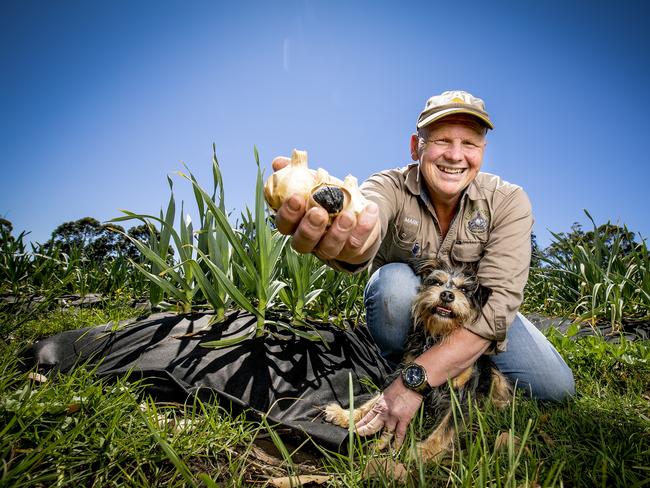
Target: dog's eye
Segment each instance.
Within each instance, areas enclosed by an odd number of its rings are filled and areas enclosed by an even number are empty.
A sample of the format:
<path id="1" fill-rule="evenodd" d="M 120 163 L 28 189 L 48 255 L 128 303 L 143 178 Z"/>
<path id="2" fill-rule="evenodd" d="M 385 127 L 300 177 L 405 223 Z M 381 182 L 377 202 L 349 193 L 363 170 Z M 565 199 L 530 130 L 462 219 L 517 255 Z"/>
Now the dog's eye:
<path id="1" fill-rule="evenodd" d="M 443 282 L 436 278 L 432 278 L 428 280 L 428 283 L 432 286 L 440 286 L 444 283 Z"/>
<path id="2" fill-rule="evenodd" d="M 476 292 L 476 287 L 469 285 L 462 285 L 464 286 L 460 286 L 459 289 L 460 291 L 467 295 L 472 294 Z"/>

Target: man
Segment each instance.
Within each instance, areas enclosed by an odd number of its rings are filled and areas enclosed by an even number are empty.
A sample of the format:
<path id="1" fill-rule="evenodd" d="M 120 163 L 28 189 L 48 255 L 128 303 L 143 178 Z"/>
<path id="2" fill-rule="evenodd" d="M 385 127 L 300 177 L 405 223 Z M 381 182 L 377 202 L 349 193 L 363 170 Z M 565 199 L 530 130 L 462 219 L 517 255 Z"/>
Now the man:
<path id="1" fill-rule="evenodd" d="M 410 308 L 420 282 L 406 262 L 416 256 L 436 257 L 454 263 L 474 263 L 480 284 L 492 292 L 477 322 L 454 332 L 448 340 L 431 348 L 416 359 L 431 386 L 438 386 L 462 372 L 484 353 L 493 354 L 494 363 L 512 382 L 537 399 L 560 400 L 574 393 L 573 375 L 555 349 L 537 329 L 518 312 L 528 274 L 531 246 L 532 214 L 529 199 L 522 188 L 480 171 L 486 144 L 486 132 L 494 128 L 482 100 L 462 91 L 449 91 L 429 98 L 417 122 L 417 132 L 410 137 L 410 153 L 414 163 L 402 169 L 386 171 L 374 175 L 362 185 L 361 190 L 370 202 L 360 216 L 342 212 L 328 229 L 328 216 L 323 208 L 312 208 L 305 212 L 305 203 L 296 196 L 288 199 L 278 211 L 276 221 L 279 232 L 292 235 L 293 248 L 302 253 L 313 253 L 337 269 L 355 272 L 370 266 L 371 276 L 364 293 L 368 326 L 384 357 L 394 365 L 399 362 L 411 322 Z M 384 392 L 372 411 L 356 424 L 357 433 L 367 435 L 383 430 L 395 433 L 395 446 L 399 446 L 404 439 L 407 426 L 422 402 L 422 395 L 407 387 L 399 377 Z M 288 158 L 276 158 L 273 162 L 274 170 L 285 167 Z"/>

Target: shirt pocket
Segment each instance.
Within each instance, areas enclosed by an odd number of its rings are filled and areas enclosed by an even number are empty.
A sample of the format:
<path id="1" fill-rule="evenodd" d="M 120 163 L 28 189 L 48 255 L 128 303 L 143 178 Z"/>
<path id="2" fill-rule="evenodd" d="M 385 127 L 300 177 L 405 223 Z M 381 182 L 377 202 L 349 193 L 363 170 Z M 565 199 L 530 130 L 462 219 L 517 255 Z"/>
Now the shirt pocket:
<path id="1" fill-rule="evenodd" d="M 477 263 L 483 257 L 484 244 L 479 241 L 461 241 L 455 243 L 451 252 L 451 257 L 454 262 L 461 263 Z"/>
<path id="2" fill-rule="evenodd" d="M 420 223 L 419 219 L 406 217 L 401 222 L 393 224 L 393 229 L 392 236 L 394 256 L 397 260 L 406 260 L 411 259 L 420 255 L 422 248 L 422 244 L 418 239 L 420 227 Z"/>

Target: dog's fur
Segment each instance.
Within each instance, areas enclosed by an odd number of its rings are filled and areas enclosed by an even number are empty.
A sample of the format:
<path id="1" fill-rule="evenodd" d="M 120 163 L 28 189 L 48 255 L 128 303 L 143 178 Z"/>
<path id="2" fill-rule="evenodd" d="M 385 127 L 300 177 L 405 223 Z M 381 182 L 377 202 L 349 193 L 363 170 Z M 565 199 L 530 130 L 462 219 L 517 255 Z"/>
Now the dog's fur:
<path id="1" fill-rule="evenodd" d="M 421 284 L 412 306 L 413 327 L 409 334 L 402 362 L 395 373 L 388 378 L 386 386 L 399 377 L 402 367 L 416 358 L 433 345 L 442 341 L 455 330 L 473 322 L 477 319 L 488 296 L 487 289 L 480 287 L 473 271 L 469 268 L 452 267 L 437 259 L 420 259 L 409 264 L 421 279 Z M 471 400 L 489 399 L 499 407 L 507 406 L 512 396 L 512 390 L 507 380 L 497 369 L 487 356 L 481 356 L 477 362 L 447 383 L 433 389 L 424 399 L 426 418 L 435 422 L 433 432 L 417 444 L 418 456 L 423 461 L 439 459 L 452 445 L 454 437 L 451 386 L 464 415 L 469 409 Z M 343 427 L 348 427 L 349 412 L 333 402 L 325 408 L 325 420 Z M 352 412 L 355 424 L 371 410 L 379 397 L 378 395 Z M 379 448 L 387 447 L 391 435 L 385 433 L 379 443 Z"/>

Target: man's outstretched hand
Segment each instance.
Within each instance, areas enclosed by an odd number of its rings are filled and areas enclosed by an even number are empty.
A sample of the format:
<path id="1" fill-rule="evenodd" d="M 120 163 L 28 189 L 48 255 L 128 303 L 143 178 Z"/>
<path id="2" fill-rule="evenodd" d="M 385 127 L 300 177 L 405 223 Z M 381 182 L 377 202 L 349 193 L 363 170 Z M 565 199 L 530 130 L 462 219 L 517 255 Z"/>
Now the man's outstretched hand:
<path id="1" fill-rule="evenodd" d="M 276 213 L 276 225 L 279 232 L 286 235 L 292 235 L 292 246 L 298 253 L 313 253 L 323 260 L 334 259 L 352 264 L 364 263 L 373 257 L 379 245 L 380 229 L 380 222 L 378 216 L 378 206 L 373 202 L 369 202 L 364 211 L 357 217 L 353 212 L 343 211 L 336 217 L 331 226 L 327 228 L 329 218 L 326 210 L 320 207 L 313 207 L 306 211 L 306 202 L 297 195 L 293 195 L 285 201 Z M 274 172 L 283 168 L 291 161 L 287 157 L 278 157 L 273 160 L 272 164 Z"/>

